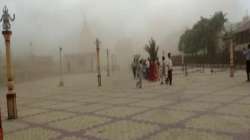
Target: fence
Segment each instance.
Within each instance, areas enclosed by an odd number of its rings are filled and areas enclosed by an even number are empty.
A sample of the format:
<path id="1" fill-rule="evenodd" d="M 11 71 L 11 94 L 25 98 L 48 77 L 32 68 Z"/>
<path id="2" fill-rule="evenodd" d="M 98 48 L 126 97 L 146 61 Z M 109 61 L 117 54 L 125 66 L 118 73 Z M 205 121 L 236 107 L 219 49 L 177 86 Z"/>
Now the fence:
<path id="1" fill-rule="evenodd" d="M 212 58 L 204 55 L 200 55 L 190 56 L 192 55 L 187 56 L 187 55 L 183 57 L 184 56 L 179 55 L 177 56 L 173 56 L 173 62 L 175 66 L 180 66 L 184 64 L 191 65 L 196 65 L 198 66 L 203 65 L 206 67 L 228 67 L 230 63 L 230 58 L 229 53 L 219 53 L 212 57 Z M 235 67 L 240 68 L 244 67 L 245 61 L 244 55 L 240 51 L 236 51 L 234 55 L 234 63 Z"/>

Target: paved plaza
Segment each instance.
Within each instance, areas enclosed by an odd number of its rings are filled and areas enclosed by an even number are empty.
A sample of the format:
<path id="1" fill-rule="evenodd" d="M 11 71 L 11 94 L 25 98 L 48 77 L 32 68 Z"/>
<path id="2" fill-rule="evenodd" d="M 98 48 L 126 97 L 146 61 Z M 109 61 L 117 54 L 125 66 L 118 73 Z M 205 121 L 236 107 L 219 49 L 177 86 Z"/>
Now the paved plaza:
<path id="1" fill-rule="evenodd" d="M 96 74 L 69 75 L 65 77 L 65 87 L 61 88 L 58 87 L 58 78 L 44 79 L 42 80 L 17 84 L 16 88 L 17 94 L 18 113 L 19 119 L 11 121 L 7 120 L 6 105 L 5 95 L 1 93 L 1 110 L 3 122 L 4 136 L 4 140 L 250 140 L 250 83 L 245 82 L 245 76 L 243 71 L 238 71 L 233 79 L 229 77 L 229 72 L 219 72 L 214 74 L 206 73 L 195 73 L 191 74 L 187 77 L 180 75 L 175 76 L 174 83 L 172 87 L 144 81 L 143 89 L 135 89 L 135 80 L 132 80 L 131 75 L 117 73 L 109 77 L 103 76 L 103 86 L 97 89 Z"/>

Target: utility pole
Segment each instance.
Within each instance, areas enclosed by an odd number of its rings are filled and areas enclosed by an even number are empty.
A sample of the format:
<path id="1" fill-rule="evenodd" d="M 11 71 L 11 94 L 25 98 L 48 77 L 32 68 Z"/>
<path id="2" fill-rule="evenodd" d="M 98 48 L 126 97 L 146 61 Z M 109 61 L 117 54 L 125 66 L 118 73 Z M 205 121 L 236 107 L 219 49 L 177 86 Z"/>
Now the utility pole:
<path id="1" fill-rule="evenodd" d="M 97 60 L 97 75 L 98 81 L 98 85 L 100 88 L 102 84 L 101 79 L 101 75 L 100 60 L 100 43 L 101 43 L 99 39 L 97 38 L 95 43 L 96 45 Z"/>

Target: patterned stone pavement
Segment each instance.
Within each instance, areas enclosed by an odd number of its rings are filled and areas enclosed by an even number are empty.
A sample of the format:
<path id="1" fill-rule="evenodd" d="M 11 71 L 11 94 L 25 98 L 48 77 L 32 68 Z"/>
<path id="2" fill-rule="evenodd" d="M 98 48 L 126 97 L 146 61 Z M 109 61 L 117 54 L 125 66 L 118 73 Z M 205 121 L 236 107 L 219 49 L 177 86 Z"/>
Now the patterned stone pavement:
<path id="1" fill-rule="evenodd" d="M 229 78 L 228 72 L 220 72 L 212 75 L 209 73 L 194 73 L 186 77 L 179 75 L 175 76 L 175 81 L 173 86 L 171 87 L 157 83 L 144 82 L 143 89 L 135 89 L 135 82 L 128 75 L 117 73 L 109 78 L 103 76 L 103 87 L 96 88 L 96 74 L 75 75 L 65 76 L 65 82 L 66 86 L 62 88 L 57 87 L 58 82 L 58 78 L 47 79 L 19 84 L 17 86 L 18 119 L 12 121 L 6 120 L 6 102 L 5 95 L 1 93 L 1 111 L 3 119 L 4 139 L 7 140 L 250 140 L 250 84 L 245 82 L 244 72 L 238 71 L 235 78 Z"/>

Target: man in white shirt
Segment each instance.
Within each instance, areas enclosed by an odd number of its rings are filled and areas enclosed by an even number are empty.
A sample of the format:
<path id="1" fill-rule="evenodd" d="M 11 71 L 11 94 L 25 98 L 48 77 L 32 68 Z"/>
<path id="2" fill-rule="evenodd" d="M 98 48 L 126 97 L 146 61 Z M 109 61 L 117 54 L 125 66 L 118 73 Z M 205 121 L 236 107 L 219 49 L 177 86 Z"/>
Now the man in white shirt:
<path id="1" fill-rule="evenodd" d="M 250 44 L 249 44 L 247 49 L 243 49 L 243 54 L 245 55 L 246 59 L 246 67 L 247 77 L 247 81 L 250 82 Z"/>
<path id="2" fill-rule="evenodd" d="M 172 85 L 172 76 L 173 68 L 173 64 L 171 56 L 171 53 L 168 53 L 168 57 L 167 64 L 168 71 L 167 84 Z"/>

